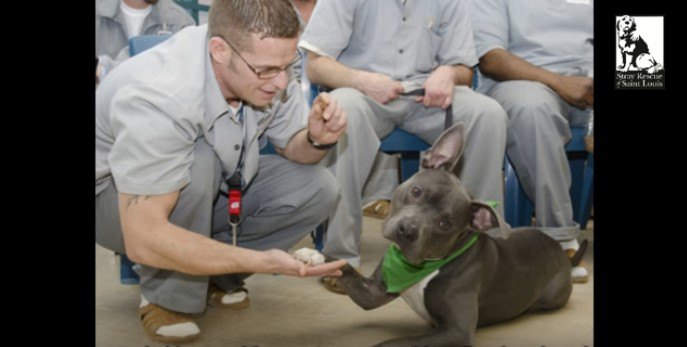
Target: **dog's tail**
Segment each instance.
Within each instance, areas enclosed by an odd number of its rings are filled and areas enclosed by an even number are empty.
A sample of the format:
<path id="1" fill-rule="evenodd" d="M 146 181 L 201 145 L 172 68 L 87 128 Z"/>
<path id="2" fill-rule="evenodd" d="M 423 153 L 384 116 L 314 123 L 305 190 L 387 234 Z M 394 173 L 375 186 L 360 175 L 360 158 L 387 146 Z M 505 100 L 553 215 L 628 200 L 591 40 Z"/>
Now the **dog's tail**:
<path id="1" fill-rule="evenodd" d="M 586 239 L 580 244 L 579 248 L 570 260 L 572 267 L 574 267 L 578 266 L 582 258 L 586 252 L 588 243 L 587 239 Z"/>

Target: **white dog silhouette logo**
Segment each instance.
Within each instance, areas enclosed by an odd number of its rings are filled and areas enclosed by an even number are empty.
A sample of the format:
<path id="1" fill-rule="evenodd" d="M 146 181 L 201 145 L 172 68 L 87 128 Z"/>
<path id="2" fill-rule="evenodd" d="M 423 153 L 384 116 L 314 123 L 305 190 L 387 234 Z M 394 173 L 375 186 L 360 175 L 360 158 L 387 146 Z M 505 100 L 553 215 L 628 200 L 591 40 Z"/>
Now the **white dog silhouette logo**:
<path id="1" fill-rule="evenodd" d="M 618 45 L 620 56 L 617 71 L 621 71 L 625 72 L 632 71 L 639 71 L 651 74 L 655 74 L 664 70 L 663 65 L 659 63 L 650 53 L 648 44 L 640 34 L 635 16 L 624 15 L 618 19 L 616 25 L 618 37 Z"/>

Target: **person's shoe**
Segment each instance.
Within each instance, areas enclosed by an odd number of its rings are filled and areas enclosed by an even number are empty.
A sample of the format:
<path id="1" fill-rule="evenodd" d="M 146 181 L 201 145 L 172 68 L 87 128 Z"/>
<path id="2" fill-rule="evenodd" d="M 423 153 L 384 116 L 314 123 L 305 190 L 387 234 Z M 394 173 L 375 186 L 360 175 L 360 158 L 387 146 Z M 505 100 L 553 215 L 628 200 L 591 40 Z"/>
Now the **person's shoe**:
<path id="1" fill-rule="evenodd" d="M 320 278 L 320 281 L 326 289 L 332 292 L 339 294 L 346 295 L 347 293 L 346 291 L 338 282 L 339 277 L 325 276 L 324 276 Z M 354 267 L 355 270 L 359 273 L 361 272 L 359 267 Z"/>
<path id="2" fill-rule="evenodd" d="M 200 330 L 198 326 L 189 314 L 182 313 L 169 310 L 155 304 L 150 303 L 143 299 L 139 310 L 139 316 L 143 329 L 150 337 L 159 342 L 174 345 L 189 342 L 196 339 L 200 334 Z"/>
<path id="3" fill-rule="evenodd" d="M 390 202 L 387 200 L 378 200 L 364 207 L 363 211 L 363 215 L 369 217 L 384 220 L 388 215 L 390 206 Z"/>
<path id="4" fill-rule="evenodd" d="M 589 279 L 588 271 L 585 267 L 587 263 L 582 259 L 577 266 L 573 267 L 571 272 L 572 278 L 572 283 L 587 283 Z M 568 257 L 571 258 L 576 254 L 576 250 L 572 249 L 566 249 L 565 252 Z"/>
<path id="5" fill-rule="evenodd" d="M 249 306 L 250 302 L 247 289 L 240 287 L 230 292 L 225 291 L 216 285 L 211 283 L 208 289 L 208 303 L 210 306 L 239 310 L 247 308 Z"/>

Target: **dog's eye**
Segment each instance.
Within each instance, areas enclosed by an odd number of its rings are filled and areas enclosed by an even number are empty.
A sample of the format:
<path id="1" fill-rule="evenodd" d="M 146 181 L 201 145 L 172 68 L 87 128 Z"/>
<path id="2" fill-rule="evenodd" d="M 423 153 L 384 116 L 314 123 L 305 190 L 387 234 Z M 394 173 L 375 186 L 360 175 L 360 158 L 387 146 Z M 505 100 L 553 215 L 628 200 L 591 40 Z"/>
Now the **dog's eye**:
<path id="1" fill-rule="evenodd" d="M 446 230 L 451 228 L 451 222 L 448 220 L 443 220 L 439 222 L 439 227 L 442 229 Z"/>
<path id="2" fill-rule="evenodd" d="M 412 194 L 414 197 L 418 197 L 420 196 L 422 192 L 418 187 L 414 187 L 412 190 Z"/>

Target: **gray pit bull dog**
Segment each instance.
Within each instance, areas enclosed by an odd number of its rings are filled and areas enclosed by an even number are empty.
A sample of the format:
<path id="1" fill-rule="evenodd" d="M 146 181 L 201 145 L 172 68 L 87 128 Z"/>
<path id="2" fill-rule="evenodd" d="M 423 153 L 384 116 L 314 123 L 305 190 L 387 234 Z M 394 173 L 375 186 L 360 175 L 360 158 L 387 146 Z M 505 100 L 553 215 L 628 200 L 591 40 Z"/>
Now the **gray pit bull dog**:
<path id="1" fill-rule="evenodd" d="M 452 171 L 461 154 L 464 140 L 464 125 L 460 123 L 444 132 L 422 158 L 423 169 L 397 188 L 392 197 L 390 214 L 383 224 L 383 236 L 394 242 L 371 277 L 366 279 L 349 265 L 343 268 L 343 276 L 338 280 L 353 301 L 365 310 L 378 308 L 401 295 L 420 316 L 428 320 L 435 328 L 425 335 L 389 340 L 377 346 L 473 346 L 476 327 L 507 320 L 529 311 L 555 309 L 565 306 L 572 292 L 571 267 L 578 264 L 586 249 L 585 240 L 572 260 L 567 257 L 558 242 L 534 228 L 511 229 L 489 205 L 473 200 Z"/>

